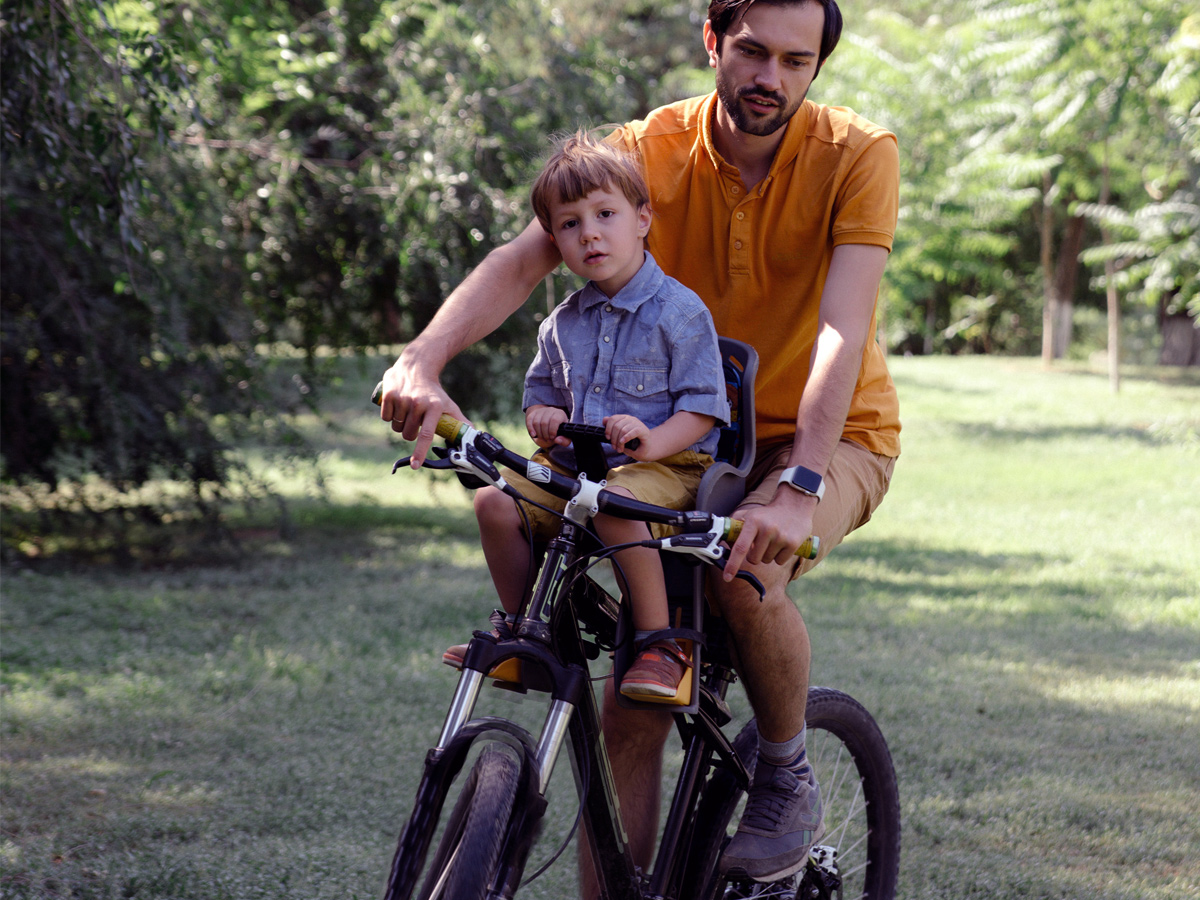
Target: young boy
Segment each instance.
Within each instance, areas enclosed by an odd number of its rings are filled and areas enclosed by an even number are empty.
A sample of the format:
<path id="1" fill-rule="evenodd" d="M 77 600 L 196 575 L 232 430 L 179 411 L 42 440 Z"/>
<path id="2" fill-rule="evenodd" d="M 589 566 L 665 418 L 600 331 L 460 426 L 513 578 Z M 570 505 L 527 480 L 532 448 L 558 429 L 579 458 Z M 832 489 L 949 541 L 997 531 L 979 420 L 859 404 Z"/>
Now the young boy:
<path id="1" fill-rule="evenodd" d="M 609 443 L 607 489 L 646 502 L 677 509 L 689 509 L 718 440 L 717 424 L 727 422 L 729 413 L 716 334 L 710 315 L 697 295 L 662 272 L 642 244 L 652 222 L 648 191 L 636 159 L 581 132 L 562 140 L 532 187 L 532 203 L 538 220 L 550 236 L 569 269 L 590 281 L 556 308 L 540 326 L 536 358 L 527 373 L 523 402 L 528 432 L 542 450 L 535 457 L 573 478 L 579 470 L 569 441 L 556 435 L 564 421 L 603 426 Z M 657 550 L 633 547 L 615 555 L 629 601 L 640 649 L 619 690 L 631 698 L 673 698 L 690 662 L 673 639 L 641 645 L 650 633 L 669 628 L 666 589 Z M 484 554 L 505 611 L 515 613 L 529 588 L 530 550 L 522 510 L 536 538 L 550 539 L 557 533 L 561 520 L 529 504 L 520 504 L 492 486 L 476 493 L 475 503 Z M 594 521 L 595 530 L 608 546 L 650 539 L 647 524 L 600 515 Z M 536 501 L 561 511 L 565 504 L 512 473 L 505 479 Z M 461 668 L 465 644 L 448 649 L 443 661 Z"/>

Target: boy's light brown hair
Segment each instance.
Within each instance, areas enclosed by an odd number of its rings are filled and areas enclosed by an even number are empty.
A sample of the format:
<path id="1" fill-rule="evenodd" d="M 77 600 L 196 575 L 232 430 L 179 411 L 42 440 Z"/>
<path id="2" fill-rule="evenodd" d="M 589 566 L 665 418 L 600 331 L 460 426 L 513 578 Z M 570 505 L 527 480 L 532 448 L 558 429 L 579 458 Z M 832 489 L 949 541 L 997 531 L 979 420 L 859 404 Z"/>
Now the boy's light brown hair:
<path id="1" fill-rule="evenodd" d="M 637 210 L 649 203 L 649 192 L 638 161 L 631 155 L 581 130 L 555 139 L 555 148 L 531 188 L 531 201 L 538 220 L 547 232 L 551 231 L 550 204 L 573 202 L 596 190 L 608 189 L 620 191 Z"/>

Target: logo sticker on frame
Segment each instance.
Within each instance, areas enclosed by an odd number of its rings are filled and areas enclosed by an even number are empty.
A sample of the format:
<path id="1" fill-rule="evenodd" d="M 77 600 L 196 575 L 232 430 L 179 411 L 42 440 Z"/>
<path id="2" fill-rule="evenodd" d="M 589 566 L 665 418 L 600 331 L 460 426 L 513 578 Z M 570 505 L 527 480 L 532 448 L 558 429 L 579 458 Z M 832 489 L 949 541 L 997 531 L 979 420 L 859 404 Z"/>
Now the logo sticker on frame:
<path id="1" fill-rule="evenodd" d="M 530 462 L 525 473 L 528 480 L 535 483 L 549 484 L 551 480 L 551 470 L 546 466 L 538 463 Z"/>

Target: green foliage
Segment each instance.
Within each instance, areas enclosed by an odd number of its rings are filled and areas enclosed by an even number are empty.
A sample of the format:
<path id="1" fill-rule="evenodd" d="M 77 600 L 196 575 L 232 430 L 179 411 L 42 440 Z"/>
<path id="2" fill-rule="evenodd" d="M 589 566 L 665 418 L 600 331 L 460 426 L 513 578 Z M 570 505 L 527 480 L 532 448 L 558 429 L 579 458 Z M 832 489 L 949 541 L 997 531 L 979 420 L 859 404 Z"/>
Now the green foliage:
<path id="1" fill-rule="evenodd" d="M 202 484 L 227 484 L 236 470 L 226 454 L 230 429 L 261 428 L 278 402 L 263 382 L 262 368 L 245 336 L 245 315 L 219 298 L 236 286 L 216 259 L 191 255 L 188 236 L 175 222 L 190 218 L 164 186 L 179 174 L 171 133 L 194 112 L 189 55 L 196 32 L 186 4 L 163 4 L 156 19 L 139 4 L 26 0 L 4 4 L 2 143 L 4 193 L 2 403 L 5 478 L 49 483 L 94 473 L 120 489 L 136 487 L 159 475 L 193 484 L 196 501 L 203 506 Z"/>
<path id="2" fill-rule="evenodd" d="M 990 52 L 977 19 L 947 26 L 937 17 L 918 23 L 894 11 L 874 10 L 853 23 L 822 77 L 830 82 L 818 88 L 822 100 L 850 106 L 897 132 L 902 149 L 901 209 L 894 249 L 885 276 L 887 342 L 895 348 L 919 353 L 961 350 L 1023 352 L 1031 347 L 1030 273 L 1022 261 L 1021 233 L 1012 227 L 1038 197 L 1029 178 L 1055 161 L 1003 153 L 1003 137 L 990 133 L 986 126 L 1011 110 L 988 89 L 977 55 Z"/>
<path id="3" fill-rule="evenodd" d="M 1114 204 L 1085 204 L 1079 211 L 1111 229 L 1117 237 L 1116 242 L 1084 252 L 1083 261 L 1092 265 L 1115 261 L 1114 283 L 1122 293 L 1171 315 L 1186 310 L 1200 320 L 1200 14 L 1185 18 L 1177 34 L 1155 54 L 1164 65 L 1152 93 L 1167 104 L 1159 120 L 1175 138 L 1172 154 L 1150 161 L 1146 189 L 1151 201 L 1131 213 Z M 1107 277 L 1096 278 L 1097 287 L 1104 287 Z"/>
<path id="4" fill-rule="evenodd" d="M 97 475 L 124 490 L 164 475 L 187 482 L 198 499 L 239 476 L 233 438 L 252 431 L 260 443 L 293 448 L 288 416 L 320 389 L 322 351 L 408 341 L 429 321 L 444 297 L 491 248 L 515 235 L 528 218 L 525 188 L 551 132 L 624 120 L 712 84 L 699 37 L 704 5 L 668 0 L 465 0 L 303 0 L 286 4 L 176 0 L 6 0 L 2 13 L 3 379 L 4 479 L 53 485 Z M 888 343 L 905 351 L 1027 352 L 1037 347 L 1042 282 L 1039 216 L 1060 223 L 1083 212 L 1113 227 L 1115 247 L 1087 251 L 1089 264 L 1116 256 L 1121 289 L 1170 310 L 1195 307 L 1195 194 L 1199 124 L 1195 24 L 1184 1 L 1044 0 L 1014 6 L 992 0 L 859 3 L 845 0 L 847 34 L 813 90 L 814 99 L 856 109 L 898 132 L 903 170 L 900 226 L 884 289 Z M 455 397 L 475 414 L 503 413 L 512 402 L 543 304 L 539 298 L 446 374 Z M 294 380 L 274 375 L 262 346 L 299 348 L 304 361 Z M 1100 282 L 1082 281 L 1075 300 L 1098 305 Z M 1110 195 L 1101 209 L 1106 144 Z M 564 297 L 566 285 L 551 283 L 549 296 Z"/>
<path id="5" fill-rule="evenodd" d="M 997 0 L 929 3 L 919 8 L 884 3 L 865 10 L 846 3 L 848 34 L 827 69 L 830 83 L 815 89 L 892 127 L 900 137 L 903 170 L 901 221 L 885 284 L 889 343 L 904 349 L 1030 351 L 1036 346 L 1042 280 L 1040 223 L 1048 216 L 1052 263 L 1067 221 L 1100 200 L 1105 176 L 1111 187 L 1109 205 L 1148 223 L 1162 218 L 1149 208 L 1167 201 L 1163 216 L 1185 204 L 1198 181 L 1193 162 L 1197 109 L 1194 25 L 1183 0 L 1160 0 L 1138 4 L 1045 0 L 1015 5 Z M 1122 284 L 1149 301 L 1160 295 L 1169 279 L 1178 285 L 1193 282 L 1186 226 L 1175 220 L 1149 226 L 1158 236 L 1153 265 L 1127 268 Z M 1103 306 L 1102 283 L 1079 283 L 1075 302 Z M 1089 229 L 1084 241 L 1098 244 L 1098 232 Z M 1108 174 L 1104 175 L 1106 141 L 1109 149 Z"/>
<path id="6" fill-rule="evenodd" d="M 52 485 L 95 473 L 125 491 L 161 475 L 219 489 L 238 471 L 229 444 L 230 430 L 251 429 L 268 443 L 287 443 L 286 415 L 320 383 L 319 351 L 407 340 L 428 322 L 444 297 L 493 246 L 513 236 L 528 220 L 525 186 L 551 132 L 627 118 L 643 106 L 679 50 L 650 65 L 651 42 L 637 56 L 624 50 L 655 30 L 645 7 L 630 3 L 621 40 L 609 42 L 599 6 L 579 3 L 563 14 L 537 1 L 362 0 L 264 5 L 225 0 L 199 7 L 187 2 L 20 0 L 4 4 L 4 475 Z M 480 354 L 465 358 L 446 376 L 467 408 L 484 413 L 504 408 L 529 352 L 537 313 L 532 308 L 511 320 Z M 302 349 L 308 364 L 299 382 L 274 379 L 258 347 L 282 342 Z"/>

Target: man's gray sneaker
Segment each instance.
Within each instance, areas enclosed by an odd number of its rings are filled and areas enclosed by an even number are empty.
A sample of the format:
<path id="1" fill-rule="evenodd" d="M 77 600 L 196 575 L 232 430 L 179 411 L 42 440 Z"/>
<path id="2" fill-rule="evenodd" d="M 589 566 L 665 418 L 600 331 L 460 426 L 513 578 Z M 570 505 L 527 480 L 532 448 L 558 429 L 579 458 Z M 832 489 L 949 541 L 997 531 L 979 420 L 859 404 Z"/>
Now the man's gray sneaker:
<path id="1" fill-rule="evenodd" d="M 801 780 L 788 769 L 770 765 L 759 758 L 745 809 L 738 830 L 722 855 L 720 864 L 722 873 L 763 882 L 778 880 L 795 873 L 805 865 L 810 847 L 823 836 L 824 827 L 819 788 L 810 768 L 808 780 Z"/>

